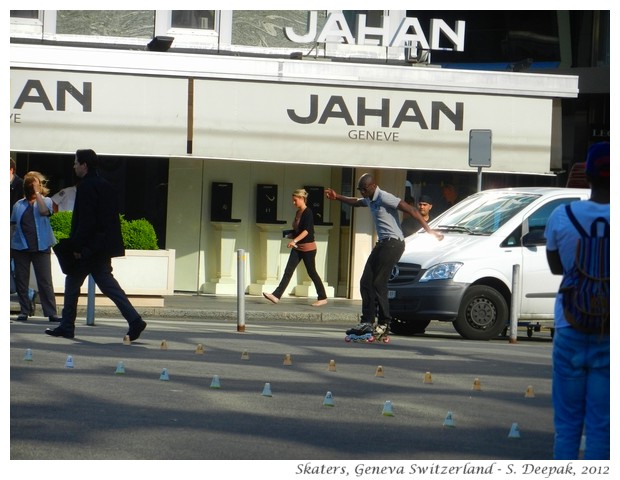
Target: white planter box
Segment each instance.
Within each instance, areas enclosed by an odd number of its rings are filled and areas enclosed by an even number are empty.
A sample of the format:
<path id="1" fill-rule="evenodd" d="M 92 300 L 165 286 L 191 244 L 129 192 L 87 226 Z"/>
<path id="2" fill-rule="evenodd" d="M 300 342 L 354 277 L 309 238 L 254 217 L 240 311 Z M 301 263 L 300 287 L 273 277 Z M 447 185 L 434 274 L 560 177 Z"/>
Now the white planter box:
<path id="1" fill-rule="evenodd" d="M 143 300 L 131 298 L 133 303 L 145 306 L 159 306 L 163 303 L 162 296 L 174 294 L 175 249 L 169 250 L 126 250 L 125 257 L 117 257 L 112 259 L 113 274 L 123 289 L 129 297 L 144 297 Z M 62 272 L 55 256 L 52 251 L 52 275 L 54 291 L 59 296 L 60 303 L 64 292 L 65 276 Z M 87 278 L 82 287 L 81 293 L 85 295 L 88 293 L 88 280 Z M 102 297 L 101 302 L 97 297 L 97 304 L 104 305 L 107 298 Z M 95 294 L 102 295 L 98 287 Z M 148 297 L 153 297 L 153 301 L 148 301 Z"/>

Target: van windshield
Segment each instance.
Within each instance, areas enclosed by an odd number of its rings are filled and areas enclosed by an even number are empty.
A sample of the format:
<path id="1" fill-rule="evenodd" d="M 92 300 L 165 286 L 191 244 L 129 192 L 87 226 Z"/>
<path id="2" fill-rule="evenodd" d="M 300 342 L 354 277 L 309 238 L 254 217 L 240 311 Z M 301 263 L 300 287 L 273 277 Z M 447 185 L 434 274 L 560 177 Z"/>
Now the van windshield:
<path id="1" fill-rule="evenodd" d="M 489 193 L 482 192 L 473 195 L 451 208 L 431 223 L 431 228 L 448 231 L 460 232 L 479 235 L 490 235 L 496 231 L 520 211 L 537 199 L 540 195 L 515 192 Z"/>

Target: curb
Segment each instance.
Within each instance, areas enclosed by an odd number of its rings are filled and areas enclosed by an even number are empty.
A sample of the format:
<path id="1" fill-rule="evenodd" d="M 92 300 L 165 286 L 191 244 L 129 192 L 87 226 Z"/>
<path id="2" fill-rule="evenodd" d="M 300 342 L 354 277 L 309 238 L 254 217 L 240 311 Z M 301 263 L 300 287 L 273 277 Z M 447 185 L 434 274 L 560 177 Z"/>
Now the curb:
<path id="1" fill-rule="evenodd" d="M 352 312 L 329 312 L 257 311 L 245 311 L 245 319 L 252 321 L 260 320 L 279 321 L 290 321 L 304 323 L 343 323 L 354 324 L 359 323 L 359 314 Z M 137 308 L 145 319 L 152 318 L 188 319 L 199 320 L 237 321 L 237 310 L 177 309 L 155 307 Z M 96 309 L 95 315 L 104 318 L 118 318 L 120 313 L 116 307 L 101 306 Z M 86 308 L 78 307 L 78 316 L 86 316 Z"/>

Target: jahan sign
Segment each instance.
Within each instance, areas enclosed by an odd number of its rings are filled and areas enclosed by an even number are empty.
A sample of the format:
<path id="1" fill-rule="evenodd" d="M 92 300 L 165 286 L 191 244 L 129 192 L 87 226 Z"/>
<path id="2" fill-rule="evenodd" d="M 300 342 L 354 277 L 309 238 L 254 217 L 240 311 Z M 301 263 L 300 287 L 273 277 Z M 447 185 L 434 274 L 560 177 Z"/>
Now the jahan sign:
<path id="1" fill-rule="evenodd" d="M 366 25 L 366 14 L 357 14 L 357 29 L 355 36 L 350 29 L 343 13 L 331 13 L 327 16 L 325 24 L 319 33 L 317 22 L 317 11 L 310 11 L 307 32 L 301 35 L 294 32 L 293 27 L 284 27 L 284 33 L 288 40 L 295 43 L 344 43 L 352 45 L 364 45 L 388 47 L 410 47 L 414 53 L 419 48 L 426 50 L 437 50 L 464 51 L 465 33 L 465 21 L 460 20 L 455 22 L 455 29 L 450 28 L 443 19 L 432 19 L 430 23 L 430 31 L 428 37 L 423 30 L 418 19 L 414 17 L 406 17 L 401 20 L 395 31 L 391 28 L 389 16 L 382 16 L 382 24 L 379 28 Z M 441 46 L 441 38 L 445 38 L 449 42 L 449 46 Z"/>

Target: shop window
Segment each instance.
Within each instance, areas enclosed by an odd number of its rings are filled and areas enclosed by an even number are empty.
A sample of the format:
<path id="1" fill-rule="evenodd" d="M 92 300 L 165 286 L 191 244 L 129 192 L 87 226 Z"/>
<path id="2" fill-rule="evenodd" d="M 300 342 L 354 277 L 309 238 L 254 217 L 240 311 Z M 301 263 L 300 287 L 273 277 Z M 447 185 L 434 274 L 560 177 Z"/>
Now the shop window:
<path id="1" fill-rule="evenodd" d="M 100 155 L 99 174 L 113 184 L 117 190 L 120 210 L 127 220 L 132 220 L 144 218 L 152 223 L 157 235 L 159 248 L 165 248 L 167 215 L 168 181 L 169 159 L 157 157 L 129 157 Z M 11 156 L 15 159 L 17 166 L 17 174 L 23 178 L 26 172 L 33 170 L 42 172 L 47 178 L 51 196 L 64 188 L 75 184 L 78 180 L 73 170 L 74 154 L 62 154 L 13 152 Z"/>
<path id="2" fill-rule="evenodd" d="M 216 20 L 215 10 L 173 10 L 171 16 L 171 27 L 174 28 L 196 29 L 205 30 L 215 30 L 215 18 Z"/>

